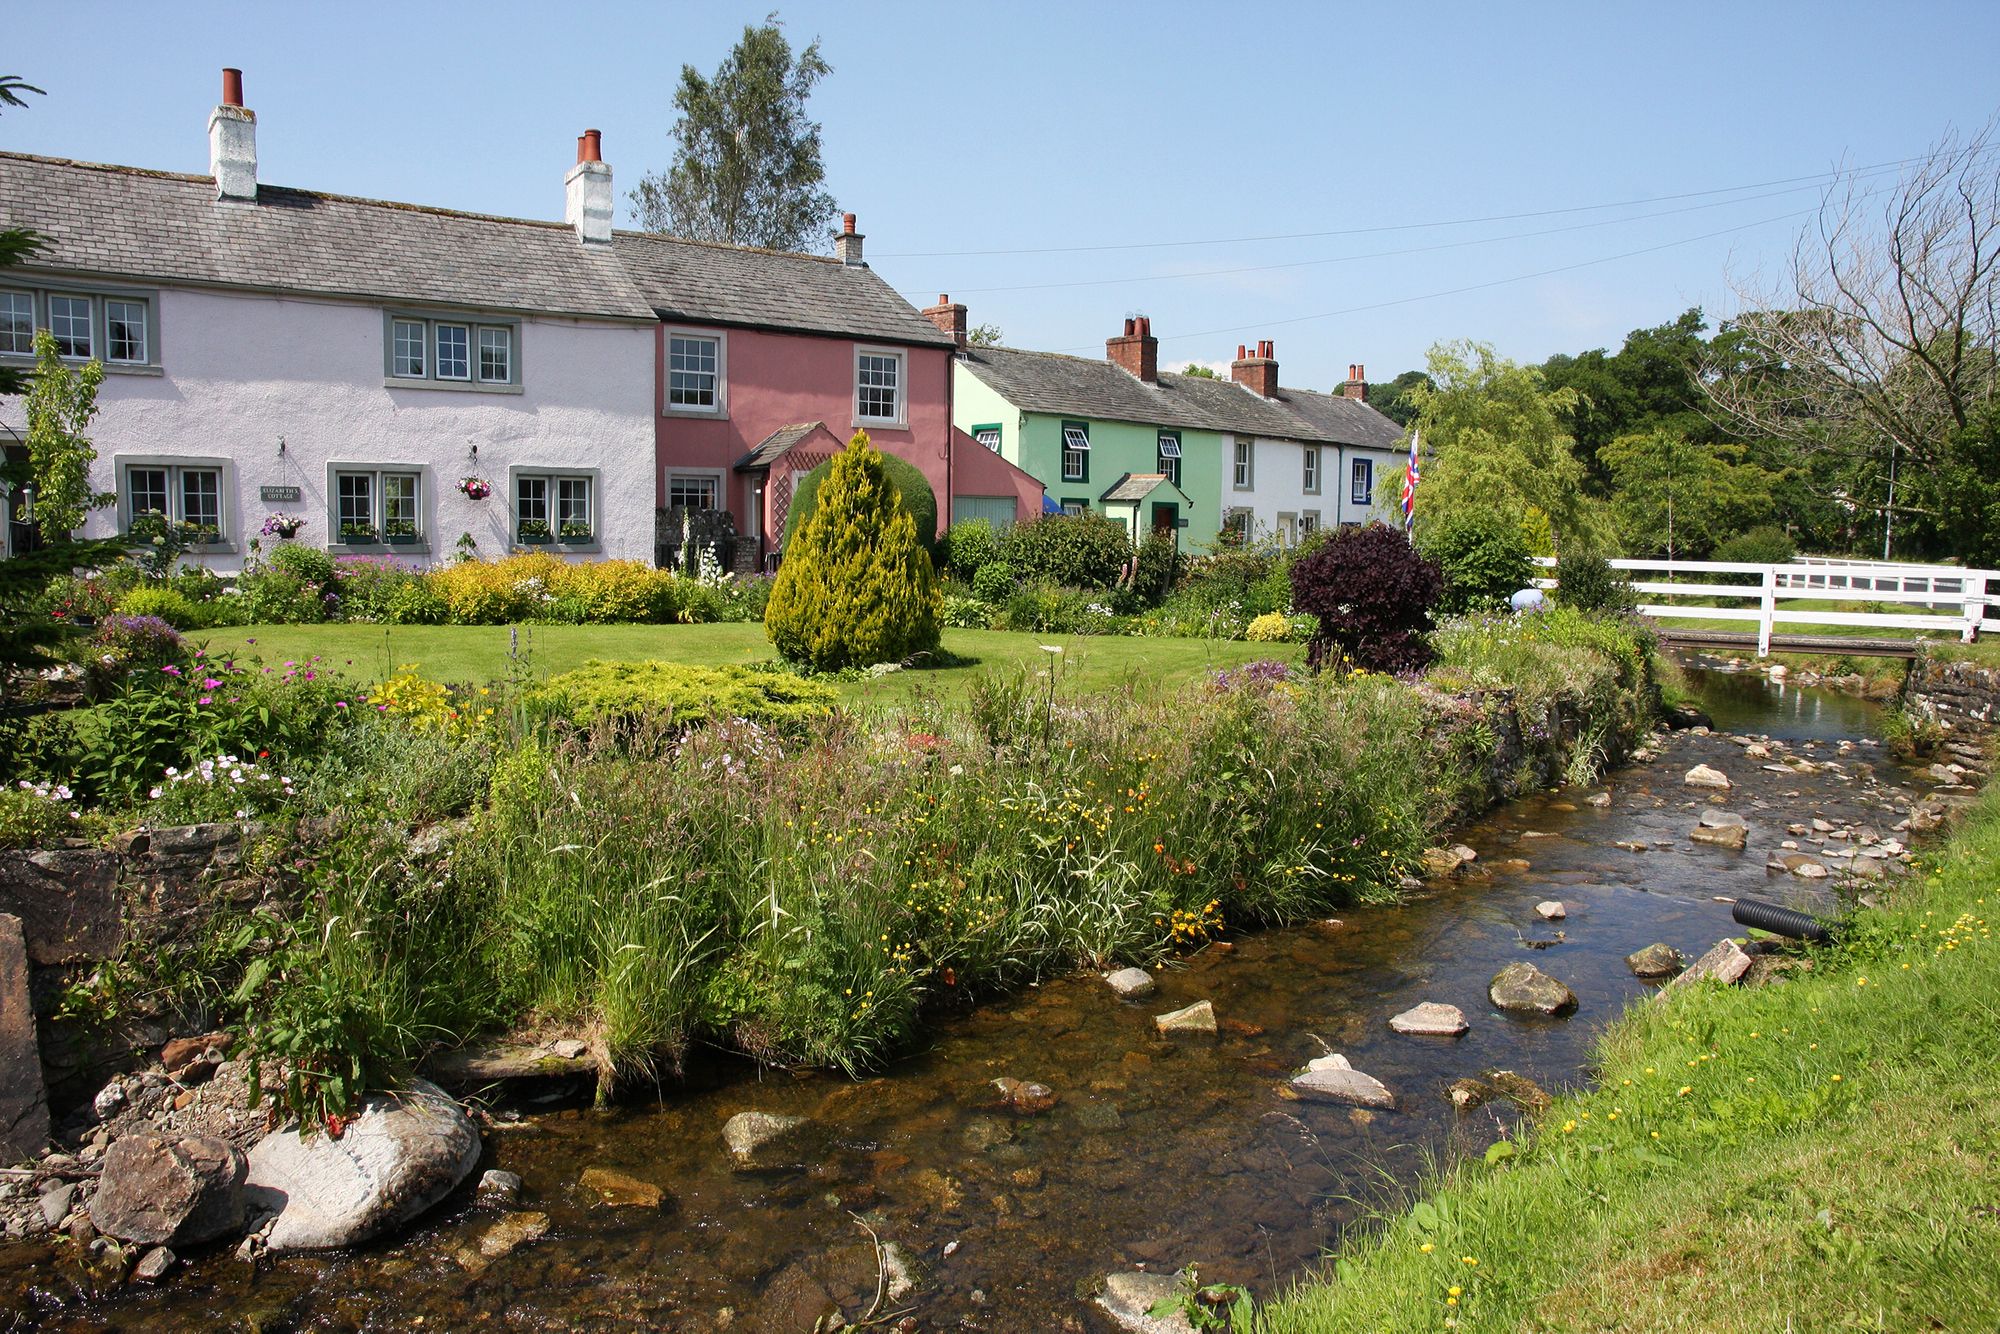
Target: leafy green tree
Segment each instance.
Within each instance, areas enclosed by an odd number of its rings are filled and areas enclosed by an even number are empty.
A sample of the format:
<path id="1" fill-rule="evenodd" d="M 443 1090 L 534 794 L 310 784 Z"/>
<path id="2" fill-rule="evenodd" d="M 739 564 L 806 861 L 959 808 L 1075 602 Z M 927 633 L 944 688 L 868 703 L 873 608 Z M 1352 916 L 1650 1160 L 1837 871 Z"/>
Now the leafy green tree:
<path id="1" fill-rule="evenodd" d="M 1513 593 L 1528 586 L 1535 573 L 1524 526 L 1502 513 L 1472 510 L 1455 516 L 1439 524 L 1424 526 L 1419 532 L 1418 549 L 1423 556 L 1438 566 L 1444 581 L 1438 609 L 1447 614 L 1506 608 Z"/>
<path id="2" fill-rule="evenodd" d="M 1410 393 L 1419 386 L 1429 387 L 1431 382 L 1426 372 L 1413 370 L 1404 372 L 1391 381 L 1384 383 L 1371 383 L 1366 386 L 1367 403 L 1399 425 L 1407 427 L 1415 420 L 1417 410 Z"/>
<path id="3" fill-rule="evenodd" d="M 1534 508 L 1546 513 L 1558 551 L 1573 539 L 1600 546 L 1606 524 L 1600 503 L 1584 493 L 1584 468 L 1563 423 L 1578 399 L 1575 389 L 1549 390 L 1539 369 L 1500 358 L 1489 344 L 1460 342 L 1434 345 L 1429 354 L 1428 383 L 1415 385 L 1409 390 L 1426 459 L 1417 504 L 1417 526 L 1444 525 L 1463 515 L 1486 513 L 1503 516 L 1518 526 Z M 1400 470 L 1392 470 L 1382 481 L 1377 501 L 1385 506 L 1396 505 L 1401 483 Z"/>
<path id="4" fill-rule="evenodd" d="M 711 79 L 685 63 L 673 102 L 680 116 L 674 127 L 675 159 L 668 174 L 648 174 L 631 194 L 642 228 L 694 239 L 817 253 L 827 249 L 836 202 L 824 186 L 820 124 L 809 117 L 806 104 L 815 85 L 831 71 L 816 39 L 795 55 L 774 12 L 759 26 L 746 25 L 742 37 Z"/>
<path id="5" fill-rule="evenodd" d="M 1220 379 L 1218 373 L 1211 368 L 1191 362 L 1186 364 L 1181 373 L 1182 375 L 1196 378 L 1213 379 Z"/>
<path id="6" fill-rule="evenodd" d="M 973 327 L 968 333 L 967 338 L 968 345 L 976 347 L 992 347 L 1001 346 L 1004 341 L 1004 333 L 1000 326 L 994 323 L 986 322 Z"/>
<path id="7" fill-rule="evenodd" d="M 1662 554 L 1669 559 L 1701 557 L 1721 541 L 1769 518 L 1773 504 L 1773 475 L 1745 459 L 1742 446 L 1691 440 L 1670 428 L 1658 427 L 1645 432 L 1620 436 L 1603 447 L 1598 456 L 1614 481 L 1609 507 L 1624 548 L 1639 556 Z"/>
<path id="8" fill-rule="evenodd" d="M 772 590 L 765 618 L 767 633 L 782 657 L 823 672 L 897 661 L 938 647 L 941 598 L 932 566 L 907 507 L 887 476 L 881 453 L 872 447 L 865 432 L 857 432 L 847 448 L 833 460 L 813 510 L 787 552 Z"/>
<path id="9" fill-rule="evenodd" d="M 102 363 L 94 358 L 78 371 L 63 362 L 54 335 L 44 328 L 35 334 L 36 370 L 26 398 L 27 448 L 36 488 L 35 515 L 37 527 L 46 542 L 65 541 L 81 524 L 89 511 L 109 503 L 111 497 L 90 491 L 90 468 L 98 455 L 84 432 L 96 411 L 96 395 L 105 373 Z"/>

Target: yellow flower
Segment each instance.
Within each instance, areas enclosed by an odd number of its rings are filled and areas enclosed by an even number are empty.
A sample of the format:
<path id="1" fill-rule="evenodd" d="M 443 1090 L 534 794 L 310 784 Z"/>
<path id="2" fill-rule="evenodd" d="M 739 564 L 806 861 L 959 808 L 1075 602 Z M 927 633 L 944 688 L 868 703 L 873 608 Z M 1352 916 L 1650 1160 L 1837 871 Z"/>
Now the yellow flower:
<path id="1" fill-rule="evenodd" d="M 1457 1285 L 1453 1285 L 1448 1288 L 1448 1295 L 1452 1297 L 1457 1297 L 1462 1295 L 1462 1288 Z"/>
<path id="2" fill-rule="evenodd" d="M 1685 1097 L 1691 1093 L 1691 1086 L 1680 1086 L 1677 1096 Z"/>
<path id="3" fill-rule="evenodd" d="M 1421 1253 L 1428 1254 L 1433 1252 L 1435 1248 L 1433 1243 L 1425 1242 L 1419 1248 Z"/>

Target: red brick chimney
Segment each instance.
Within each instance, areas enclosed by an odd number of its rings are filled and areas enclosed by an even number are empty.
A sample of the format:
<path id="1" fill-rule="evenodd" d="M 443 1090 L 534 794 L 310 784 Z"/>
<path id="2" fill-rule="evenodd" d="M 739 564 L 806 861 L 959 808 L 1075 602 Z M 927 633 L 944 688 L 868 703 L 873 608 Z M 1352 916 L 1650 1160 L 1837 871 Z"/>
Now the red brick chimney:
<path id="1" fill-rule="evenodd" d="M 1158 379 L 1157 349 L 1159 341 L 1151 334 L 1149 317 L 1126 317 L 1122 334 L 1107 339 L 1107 358 L 1145 383 L 1156 383 Z"/>
<path id="2" fill-rule="evenodd" d="M 1339 386 L 1338 393 L 1344 397 L 1365 402 L 1367 395 L 1367 387 L 1365 377 L 1365 366 L 1358 364 L 1350 364 L 1347 380 Z"/>
<path id="3" fill-rule="evenodd" d="M 966 347 L 968 338 L 967 321 L 967 306 L 963 303 L 955 303 L 950 300 L 949 295 L 940 293 L 936 306 L 924 309 L 921 313 L 942 331 L 952 336 L 957 346 L 961 348 Z"/>
<path id="4" fill-rule="evenodd" d="M 1270 340 L 1261 340 L 1255 345 L 1254 354 L 1246 355 L 1245 345 L 1239 345 L 1237 357 L 1231 367 L 1231 380 L 1266 398 L 1274 398 L 1278 387 L 1278 364 L 1274 356 L 1274 343 Z"/>

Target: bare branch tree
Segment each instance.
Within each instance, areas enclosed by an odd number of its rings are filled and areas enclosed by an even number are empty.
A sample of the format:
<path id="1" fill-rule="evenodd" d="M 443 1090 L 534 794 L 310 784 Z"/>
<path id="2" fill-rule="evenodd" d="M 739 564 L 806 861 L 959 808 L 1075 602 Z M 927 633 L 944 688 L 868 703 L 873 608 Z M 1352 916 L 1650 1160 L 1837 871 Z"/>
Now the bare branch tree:
<path id="1" fill-rule="evenodd" d="M 1742 314 L 1732 325 L 1741 334 L 1726 365 L 1719 357 L 1700 368 L 1712 415 L 1737 434 L 1778 439 L 1808 448 L 1886 446 L 1919 467 L 1937 458 L 1948 438 L 1996 395 L 1996 336 L 2000 336 L 2000 143 L 1991 122 L 1970 139 L 1950 134 L 1893 186 L 1872 186 L 1860 175 L 1848 175 L 1828 189 L 1816 220 L 1799 235 L 1781 288 L 1738 286 Z"/>

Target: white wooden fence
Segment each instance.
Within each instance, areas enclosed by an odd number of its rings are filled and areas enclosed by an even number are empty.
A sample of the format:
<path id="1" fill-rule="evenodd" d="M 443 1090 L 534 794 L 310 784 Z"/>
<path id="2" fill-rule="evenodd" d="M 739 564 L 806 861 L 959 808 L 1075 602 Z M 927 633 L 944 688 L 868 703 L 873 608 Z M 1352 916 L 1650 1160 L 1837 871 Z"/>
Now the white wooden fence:
<path id="1" fill-rule="evenodd" d="M 1769 655 L 1774 628 L 1782 624 L 1921 630 L 1953 634 L 1966 643 L 1976 639 L 2000 578 L 2000 572 L 1962 568 L 1803 558 L 1788 564 L 1768 565 L 1729 562 L 1614 560 L 1609 564 L 1633 577 L 1632 588 L 1645 599 L 1702 599 L 1698 602 L 1642 601 L 1638 609 L 1641 615 L 1756 624 L 1759 656 Z M 1909 605 L 1911 611 L 1851 612 L 1785 608 L 1780 602 L 1806 598 Z M 1703 576 L 1756 575 L 1757 583 L 1720 583 Z M 1537 578 L 1539 587 L 1552 588 L 1558 582 L 1558 578 Z M 1538 565 L 1555 568 L 1554 558 L 1538 558 Z"/>

